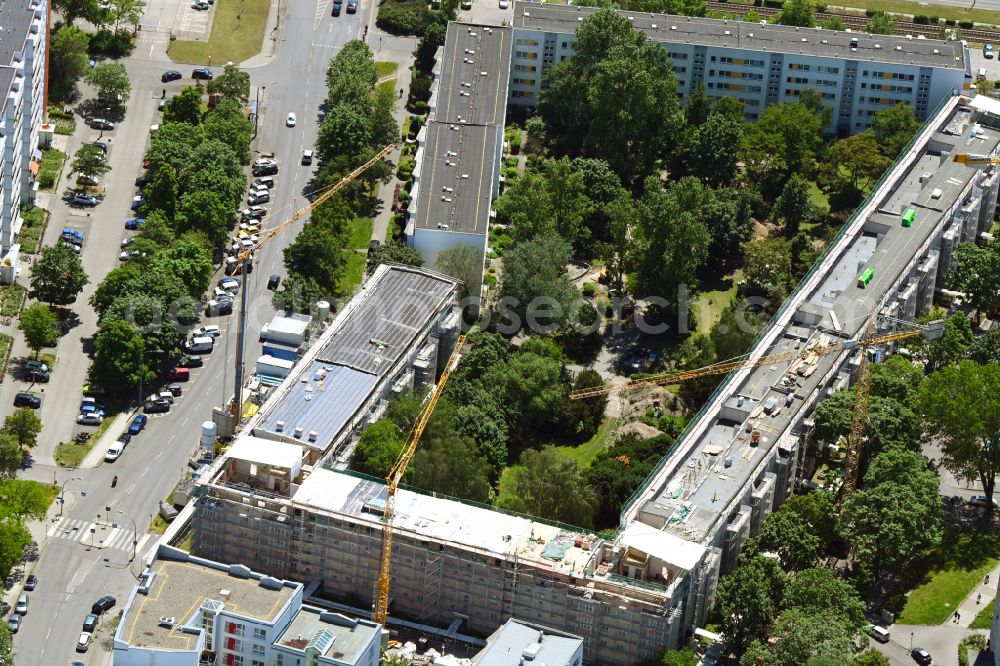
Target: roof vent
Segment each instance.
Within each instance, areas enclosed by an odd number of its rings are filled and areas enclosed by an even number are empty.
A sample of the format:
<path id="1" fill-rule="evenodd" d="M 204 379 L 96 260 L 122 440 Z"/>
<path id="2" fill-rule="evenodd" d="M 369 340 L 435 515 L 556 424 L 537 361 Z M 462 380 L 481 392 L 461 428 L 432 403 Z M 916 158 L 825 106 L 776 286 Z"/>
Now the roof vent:
<path id="1" fill-rule="evenodd" d="M 296 426 L 294 429 L 294 433 L 293 433 L 295 438 L 301 438 L 302 435 L 305 429 L 301 426 Z"/>
<path id="2" fill-rule="evenodd" d="M 452 202 L 452 198 L 446 197 L 447 196 L 442 196 L 441 199 L 441 201 L 445 202 L 450 203 Z"/>
<path id="3" fill-rule="evenodd" d="M 487 76 L 488 74 L 488 72 L 486 71 L 481 71 L 480 74 L 482 76 Z"/>
<path id="4" fill-rule="evenodd" d="M 898 45 L 896 47 L 895 45 L 895 50 L 898 51 L 902 51 L 902 47 Z"/>
<path id="5" fill-rule="evenodd" d="M 449 193 L 454 191 L 454 188 L 445 186 L 443 188 L 442 186 L 442 191 L 446 192 L 450 192 Z"/>
<path id="6" fill-rule="evenodd" d="M 285 424 L 285 422 L 281 420 L 280 420 L 276 422 L 275 427 L 276 432 L 282 432 L 284 428 Z"/>
<path id="7" fill-rule="evenodd" d="M 748 37 L 751 38 L 755 37 L 754 36 L 754 33 L 750 32 L 752 33 L 748 33 Z"/>
<path id="8" fill-rule="evenodd" d="M 229 589 L 222 589 L 219 591 L 219 595 L 224 598 L 228 598 L 229 597 L 231 593 Z"/>
<path id="9" fill-rule="evenodd" d="M 906 36 L 905 34 L 905 39 L 910 40 L 912 40 L 914 35 L 908 34 Z"/>
<path id="10" fill-rule="evenodd" d="M 881 45 L 879 44 L 875 44 L 874 47 L 876 50 L 880 50 L 881 49 Z"/>
<path id="11" fill-rule="evenodd" d="M 584 21 L 583 20 L 583 17 L 577 17 L 577 21 L 580 22 Z"/>
<path id="12" fill-rule="evenodd" d="M 450 167 L 454 167 L 455 165 L 455 163 L 450 161 L 445 161 L 445 165 Z"/>
<path id="13" fill-rule="evenodd" d="M 635 18 L 632 16 L 628 16 L 630 17 L 627 17 L 629 21 L 634 22 Z"/>
<path id="14" fill-rule="evenodd" d="M 469 95 L 471 94 L 467 91 L 460 91 L 460 96 L 467 97 L 471 96 Z"/>
<path id="15" fill-rule="evenodd" d="M 529 11 L 525 10 L 523 13 L 523 16 L 526 17 L 530 17 L 530 15 Z"/>
<path id="16" fill-rule="evenodd" d="M 462 179 L 469 179 L 469 174 L 465 173 L 464 173 L 460 175 Z"/>
<path id="17" fill-rule="evenodd" d="M 464 58 L 463 60 L 465 64 L 474 64 L 474 60 L 470 58 Z"/>
<path id="18" fill-rule="evenodd" d="M 652 25 L 651 23 L 651 27 L 652 29 L 656 29 L 658 28 L 657 24 L 653 23 Z"/>
<path id="19" fill-rule="evenodd" d="M 677 30 L 677 26 L 675 25 L 671 25 L 670 28 L 670 30 Z"/>
<path id="20" fill-rule="evenodd" d="M 801 38 L 801 42 L 806 43 L 808 41 L 807 38 Z"/>
<path id="21" fill-rule="evenodd" d="M 939 55 L 940 53 L 939 49 L 933 49 L 933 53 L 936 55 Z"/>
<path id="22" fill-rule="evenodd" d="M 822 44 L 827 44 L 829 43 L 828 40 L 824 40 L 826 39 L 822 40 L 821 41 Z"/>
<path id="23" fill-rule="evenodd" d="M 476 52 L 472 49 L 465 49 L 465 53 L 470 55 L 475 53 Z"/>
<path id="24" fill-rule="evenodd" d="M 317 431 L 313 430 L 309 432 L 308 436 L 308 440 L 311 442 L 315 442 L 317 439 L 318 435 Z"/>
<path id="25" fill-rule="evenodd" d="M 729 36 L 732 34 L 730 30 L 725 30 L 724 33 L 725 36 Z"/>
<path id="26" fill-rule="evenodd" d="M 172 628 L 176 621 L 176 617 L 160 617 L 158 623 L 159 626 L 168 628 Z"/>

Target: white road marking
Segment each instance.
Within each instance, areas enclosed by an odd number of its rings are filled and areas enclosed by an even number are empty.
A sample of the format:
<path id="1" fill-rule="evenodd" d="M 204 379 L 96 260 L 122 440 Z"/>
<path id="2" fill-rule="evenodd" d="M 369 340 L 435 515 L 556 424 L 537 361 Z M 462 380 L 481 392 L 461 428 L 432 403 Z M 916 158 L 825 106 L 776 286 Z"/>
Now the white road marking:
<path id="1" fill-rule="evenodd" d="M 163 451 L 162 449 L 154 456 L 154 460 L 157 460 L 162 455 Z"/>

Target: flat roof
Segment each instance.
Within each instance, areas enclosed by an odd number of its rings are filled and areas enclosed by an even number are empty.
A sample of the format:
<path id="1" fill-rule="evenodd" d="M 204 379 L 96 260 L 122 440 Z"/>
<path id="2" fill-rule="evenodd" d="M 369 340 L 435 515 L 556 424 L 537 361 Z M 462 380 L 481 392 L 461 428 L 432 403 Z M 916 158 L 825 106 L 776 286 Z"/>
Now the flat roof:
<path id="1" fill-rule="evenodd" d="M 702 545 L 685 540 L 673 535 L 642 523 L 635 522 L 628 525 L 621 535 L 621 543 L 657 558 L 679 569 L 690 571 L 702 560 L 707 549 Z"/>
<path id="2" fill-rule="evenodd" d="M 257 575 L 250 577 L 235 576 L 220 565 L 216 568 L 201 563 L 158 559 L 149 567 L 154 576 L 147 594 L 136 591 L 121 621 L 118 637 L 129 645 L 168 651 L 188 651 L 197 649 L 199 634 L 181 631 L 181 626 L 193 621 L 200 628 L 200 609 L 205 602 L 220 602 L 226 612 L 241 615 L 264 623 L 273 623 L 293 597 L 300 584 L 289 584 Z M 171 627 L 161 626 L 160 618 L 175 618 L 176 622 Z M 261 580 L 274 581 L 277 585 L 264 587 Z"/>
<path id="3" fill-rule="evenodd" d="M 263 438 L 248 436 L 237 439 L 227 452 L 230 458 L 241 460 L 252 463 L 267 465 L 273 467 L 288 469 L 293 469 L 301 462 L 303 450 L 301 446 Z"/>
<path id="4" fill-rule="evenodd" d="M 822 379 L 835 369 L 839 354 L 807 354 L 811 346 L 828 344 L 839 338 L 857 337 L 883 299 L 894 297 L 886 292 L 908 272 L 917 253 L 935 233 L 965 187 L 982 170 L 954 163 L 949 155 L 959 152 L 990 154 L 1000 146 L 1000 131 L 974 124 L 968 107 L 953 108 L 947 117 L 931 120 L 939 125 L 919 152 L 898 168 L 897 174 L 853 235 L 843 240 L 833 263 L 811 290 L 794 295 L 798 302 L 789 306 L 794 315 L 770 346 L 760 351 L 769 354 L 797 351 L 801 356 L 794 360 L 768 364 L 747 371 L 742 381 L 727 386 L 713 404 L 726 405 L 717 412 L 706 407 L 700 436 L 653 479 L 643 493 L 653 489 L 652 496 L 641 505 L 640 513 L 665 520 L 666 530 L 682 538 L 703 543 L 712 536 L 722 513 L 733 510 L 733 501 L 746 490 L 762 461 L 776 449 L 790 451 L 797 438 L 789 433 L 806 399 L 814 396 Z M 865 289 L 857 286 L 858 275 L 867 267 L 874 267 L 874 276 Z M 762 437 L 758 446 L 753 446 L 744 424 L 749 418 Z M 909 208 L 916 208 L 916 219 L 911 227 L 902 227 L 901 216 Z M 764 404 L 772 398 L 780 408 L 775 415 L 764 414 Z M 744 406 L 734 410 L 734 398 Z M 803 365 L 816 366 L 806 373 Z M 940 197 L 930 197 L 938 189 Z"/>
<path id="5" fill-rule="evenodd" d="M 0 28 L 2 36 L 0 40 L 0 64 L 9 65 L 13 63 L 15 54 L 23 50 L 25 41 L 28 37 L 30 29 L 36 10 L 33 6 L 37 0 L 3 0 L 0 4 Z"/>
<path id="6" fill-rule="evenodd" d="M 500 126 L 462 125 L 444 122 L 430 122 L 426 127 L 426 140 L 421 158 L 421 177 L 417 196 L 415 226 L 420 229 L 438 229 L 444 232 L 486 233 L 490 217 L 493 178 L 495 166 L 494 162 Z"/>
<path id="7" fill-rule="evenodd" d="M 269 333 L 287 333 L 297 335 L 303 335 L 309 327 L 312 317 L 300 315 L 295 315 L 291 317 L 276 314 L 269 324 Z"/>
<path id="8" fill-rule="evenodd" d="M 710 19 L 620 10 L 618 14 L 628 17 L 635 27 L 652 40 L 663 43 L 688 44 L 817 57 L 966 70 L 965 52 L 961 42 L 932 39 L 911 39 L 898 35 L 872 35 L 863 33 L 774 25 L 723 19 Z M 518 0 L 514 4 L 513 27 L 549 33 L 575 34 L 580 21 L 599 10 L 590 7 L 523 2 Z M 857 40 L 857 47 L 852 49 L 852 40 Z"/>
<path id="9" fill-rule="evenodd" d="M 504 125 L 511 56 L 511 30 L 507 28 L 454 22 L 449 22 L 439 70 L 436 111 L 433 118 L 440 122 L 484 125 L 489 124 Z"/>
<path id="10" fill-rule="evenodd" d="M 420 331 L 444 307 L 455 288 L 454 280 L 412 268 L 394 266 L 383 274 L 380 279 L 369 283 L 368 290 L 342 326 L 336 329 L 317 355 L 318 360 L 331 364 L 343 365 L 358 371 L 380 376 L 387 372 L 415 342 Z"/>
<path id="11" fill-rule="evenodd" d="M 320 655 L 348 663 L 356 663 L 364 650 L 374 640 L 380 640 L 381 627 L 370 621 L 351 618 L 338 613 L 329 612 L 304 605 L 280 635 L 275 640 L 273 644 L 305 654 L 307 646 L 314 648 Z"/>
<path id="12" fill-rule="evenodd" d="M 364 403 L 380 381 L 378 376 L 343 366 L 318 361 L 311 364 L 296 379 L 282 400 L 255 425 L 255 433 L 265 432 L 274 437 L 322 448 L 338 435 L 346 423 L 353 417 L 360 405 Z"/>
<path id="13" fill-rule="evenodd" d="M 522 621 L 515 618 L 511 618 L 489 637 L 487 647 L 478 653 L 472 662 L 477 665 L 488 666 L 522 666 L 527 663 L 543 664 L 547 666 L 569 666 L 574 663 L 573 659 L 582 649 L 583 639 L 581 637 Z"/>
<path id="14" fill-rule="evenodd" d="M 396 495 L 393 519 L 396 533 L 407 533 L 421 539 L 431 538 L 486 553 L 495 557 L 510 557 L 516 552 L 520 562 L 529 561 L 536 566 L 570 574 L 580 574 L 595 554 L 589 550 L 589 532 L 560 528 L 544 523 L 445 498 L 434 497 L 399 488 Z M 318 467 L 309 474 L 292 498 L 294 503 L 380 525 L 385 507 L 386 488 L 384 484 Z"/>

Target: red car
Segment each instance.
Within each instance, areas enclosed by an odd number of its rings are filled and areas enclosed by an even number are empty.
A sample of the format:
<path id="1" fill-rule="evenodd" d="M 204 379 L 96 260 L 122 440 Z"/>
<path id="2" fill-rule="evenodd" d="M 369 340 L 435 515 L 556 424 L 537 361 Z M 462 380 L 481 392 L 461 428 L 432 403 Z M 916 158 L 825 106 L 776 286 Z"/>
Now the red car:
<path id="1" fill-rule="evenodd" d="M 178 367 L 171 370 L 167 377 L 169 381 L 188 381 L 190 378 L 190 370 L 186 368 L 182 368 Z"/>

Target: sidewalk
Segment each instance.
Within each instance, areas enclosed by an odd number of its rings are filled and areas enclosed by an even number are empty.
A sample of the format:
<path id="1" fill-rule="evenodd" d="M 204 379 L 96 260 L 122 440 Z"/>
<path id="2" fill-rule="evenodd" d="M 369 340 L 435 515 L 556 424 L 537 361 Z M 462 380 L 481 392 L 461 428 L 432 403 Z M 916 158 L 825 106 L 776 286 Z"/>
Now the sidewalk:
<path id="1" fill-rule="evenodd" d="M 93 446 L 91 450 L 81 462 L 78 469 L 85 469 L 97 467 L 102 462 L 109 447 L 121 433 L 123 428 L 125 428 L 134 415 L 134 411 L 120 413 L 116 416 L 114 421 L 105 431 L 100 438 Z"/>
<path id="2" fill-rule="evenodd" d="M 985 605 L 993 606 L 997 590 L 997 585 L 1000 578 L 1000 564 L 988 574 L 988 584 L 981 579 L 958 608 L 960 620 L 957 624 L 962 627 L 968 627 Z M 976 599 L 980 594 L 982 599 Z"/>
<path id="3" fill-rule="evenodd" d="M 376 61 L 395 62 L 399 65 L 396 71 L 395 88 L 406 91 L 402 97 L 398 97 L 393 111 L 393 115 L 401 129 L 404 120 L 409 114 L 405 107 L 410 80 L 410 70 L 414 59 L 411 52 L 386 49 L 381 49 L 376 54 Z M 372 238 L 381 242 L 388 240 L 386 236 L 391 236 L 390 225 L 393 212 L 391 207 L 395 188 L 399 181 L 394 174 L 387 183 L 380 183 L 378 197 L 383 204 L 373 221 Z M 399 139 L 396 147 L 389 155 L 387 159 L 394 164 L 398 166 L 403 140 Z"/>

